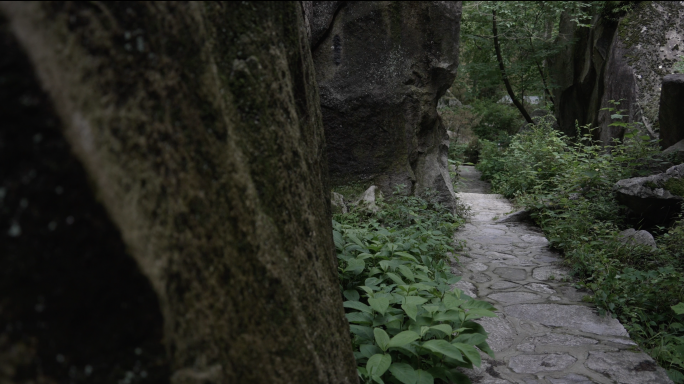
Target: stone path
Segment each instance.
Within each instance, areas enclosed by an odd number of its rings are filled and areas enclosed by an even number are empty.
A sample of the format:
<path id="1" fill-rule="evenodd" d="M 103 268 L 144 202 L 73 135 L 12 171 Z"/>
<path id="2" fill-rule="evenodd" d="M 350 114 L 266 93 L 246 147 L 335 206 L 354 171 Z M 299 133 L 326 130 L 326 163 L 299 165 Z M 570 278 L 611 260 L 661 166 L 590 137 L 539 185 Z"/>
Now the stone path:
<path id="1" fill-rule="evenodd" d="M 652 358 L 640 351 L 618 320 L 606 317 L 599 317 L 593 305 L 582 302 L 582 297 L 588 294 L 574 289 L 566 271 L 559 263 L 559 255 L 548 249 L 547 240 L 539 229 L 528 223 L 496 223 L 495 219 L 513 211 L 514 207 L 500 195 L 486 193 L 490 187 L 479 179 L 479 174 L 473 167 L 461 166 L 460 171 L 462 184 L 458 195 L 462 201 L 471 206 L 474 214 L 464 228 L 456 232 L 455 238 L 466 240 L 466 249 L 460 257 L 460 264 L 453 264 L 453 271 L 464 278 L 456 286 L 473 297 L 491 302 L 499 309 L 499 317 L 479 320 L 489 334 L 489 344 L 496 354 L 496 360 L 487 357 L 483 360 L 482 367 L 468 372 L 474 383 L 485 384 L 575 384 L 608 383 L 642 384 L 649 383 L 671 383 L 665 372 Z"/>

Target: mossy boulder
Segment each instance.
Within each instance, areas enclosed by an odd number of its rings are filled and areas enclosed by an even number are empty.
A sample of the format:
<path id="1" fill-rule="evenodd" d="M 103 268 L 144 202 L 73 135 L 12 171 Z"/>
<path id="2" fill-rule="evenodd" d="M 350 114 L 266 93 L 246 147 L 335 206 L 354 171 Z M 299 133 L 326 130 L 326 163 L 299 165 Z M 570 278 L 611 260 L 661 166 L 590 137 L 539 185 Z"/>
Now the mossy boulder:
<path id="1" fill-rule="evenodd" d="M 300 2 L 229 3 L 215 2 L 104 2 L 8 2 L 0 4 L 0 14 L 8 20 L 9 29 L 29 58 L 60 119 L 63 133 L 88 175 L 96 195 L 120 231 L 128 249 L 156 293 L 164 319 L 164 337 L 172 371 L 171 383 L 358 383 L 358 377 L 339 287 L 337 264 L 333 244 L 324 135 L 314 69 Z"/>
<path id="2" fill-rule="evenodd" d="M 391 196 L 397 186 L 403 185 L 403 192 L 420 194 L 429 188 L 438 191 L 441 202 L 453 208 L 455 200 L 447 166 L 448 136 L 436 109 L 437 103 L 455 79 L 457 69 L 461 10 L 461 2 L 394 2 L 314 2 L 311 10 L 313 43 L 312 47 L 317 79 L 320 88 L 321 104 L 327 144 L 331 179 L 334 185 L 344 185 L 353 181 L 371 182 L 379 187 L 386 196 Z"/>

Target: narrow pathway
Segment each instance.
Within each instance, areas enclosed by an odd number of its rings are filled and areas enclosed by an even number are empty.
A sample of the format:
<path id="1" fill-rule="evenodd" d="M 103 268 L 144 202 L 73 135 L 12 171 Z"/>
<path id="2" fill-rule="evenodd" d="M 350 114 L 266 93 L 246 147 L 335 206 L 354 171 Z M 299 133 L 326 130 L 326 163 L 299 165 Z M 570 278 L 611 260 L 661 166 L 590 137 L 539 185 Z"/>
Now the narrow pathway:
<path id="1" fill-rule="evenodd" d="M 460 264 L 453 264 L 453 271 L 464 278 L 456 286 L 473 297 L 493 303 L 499 310 L 499 318 L 481 319 L 481 323 L 490 334 L 489 343 L 496 355 L 496 360 L 489 358 L 483 359 L 482 367 L 469 372 L 474 383 L 483 384 L 575 384 L 608 383 L 643 384 L 650 383 L 671 383 L 664 370 L 656 365 L 654 360 L 639 350 L 619 321 L 611 318 L 598 316 L 593 305 L 581 302 L 586 293 L 576 290 L 570 281 L 567 270 L 560 266 L 559 255 L 549 249 L 547 240 L 538 228 L 523 222 L 497 223 L 497 219 L 515 210 L 508 200 L 499 195 L 489 193 L 489 185 L 479 180 L 479 173 L 473 167 L 461 166 L 461 185 L 458 195 L 462 201 L 472 207 L 473 216 L 462 230 L 456 231 L 455 238 L 467 241 L 466 248 L 460 258 Z"/>

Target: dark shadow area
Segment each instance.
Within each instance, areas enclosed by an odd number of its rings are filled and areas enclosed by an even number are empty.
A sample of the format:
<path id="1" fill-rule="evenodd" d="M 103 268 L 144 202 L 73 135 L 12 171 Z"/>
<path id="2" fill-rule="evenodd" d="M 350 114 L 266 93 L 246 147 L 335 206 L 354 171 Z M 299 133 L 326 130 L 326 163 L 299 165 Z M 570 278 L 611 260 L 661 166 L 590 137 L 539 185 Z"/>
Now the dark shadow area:
<path id="1" fill-rule="evenodd" d="M 59 128 L 60 123 L 47 97 L 41 89 L 28 60 L 6 28 L 4 21 L 0 21 L 0 383 L 168 383 L 169 369 L 163 341 L 163 322 L 157 298 L 148 281 L 140 272 L 135 262 L 127 253 L 119 232 L 93 194 L 84 170 L 72 153 Z"/>

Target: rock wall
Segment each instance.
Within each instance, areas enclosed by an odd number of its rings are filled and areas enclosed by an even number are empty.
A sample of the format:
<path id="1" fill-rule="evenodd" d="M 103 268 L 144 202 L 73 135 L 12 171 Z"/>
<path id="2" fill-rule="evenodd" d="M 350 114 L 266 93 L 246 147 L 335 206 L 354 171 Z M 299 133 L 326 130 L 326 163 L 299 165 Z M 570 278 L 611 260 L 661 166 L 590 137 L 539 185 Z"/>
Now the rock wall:
<path id="1" fill-rule="evenodd" d="M 404 185 L 404 193 L 421 193 L 429 188 L 437 191 L 442 202 L 448 206 L 454 206 L 454 193 L 447 166 L 448 136 L 436 109 L 437 102 L 454 80 L 457 68 L 461 11 L 461 2 L 314 2 L 310 11 L 313 54 L 320 94 L 332 182 L 336 184 L 372 180 L 386 194 L 392 193 L 397 186 Z"/>
<path id="2" fill-rule="evenodd" d="M 575 120 L 581 125 L 590 124 L 600 129 L 594 135 L 608 146 L 614 138 L 622 138 L 624 132 L 623 128 L 610 127 L 610 112 L 600 110 L 612 106 L 610 100 L 622 100 L 619 108 L 626 111 L 627 121 L 643 123 L 643 131 L 654 138 L 658 137 L 658 111 L 661 77 L 672 72 L 680 51 L 684 46 L 684 5 L 680 2 L 657 1 L 637 3 L 629 13 L 617 19 L 604 15 L 594 17 L 591 28 L 578 28 L 567 15 L 561 16 L 559 44 L 568 44 L 562 52 L 550 61 L 556 107 L 555 114 L 561 130 L 572 137 L 576 134 Z"/>
<path id="3" fill-rule="evenodd" d="M 684 74 L 673 74 L 668 75 L 663 78 L 659 109 L 660 134 L 661 142 L 660 142 L 662 149 L 666 149 L 683 140 L 684 140 Z"/>
<path id="4" fill-rule="evenodd" d="M 0 3 L 0 15 L 9 21 L 9 30 L 27 53 L 61 123 L 62 131 L 89 176 L 97 199 L 103 203 L 138 265 L 156 293 L 164 320 L 164 335 L 174 383 L 354 383 L 358 381 L 347 322 L 342 307 L 332 235 L 324 136 L 314 69 L 300 3 L 296 2 L 242 3 L 201 2 L 179 3 L 140 2 L 130 3 Z"/>

